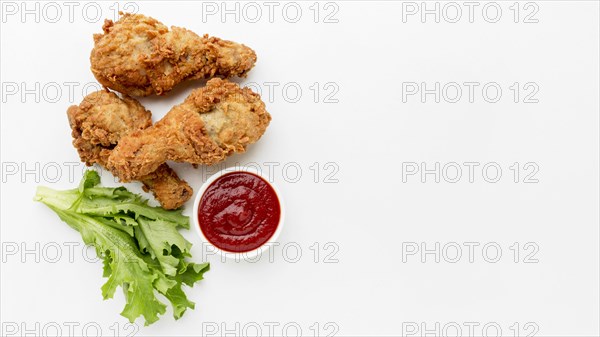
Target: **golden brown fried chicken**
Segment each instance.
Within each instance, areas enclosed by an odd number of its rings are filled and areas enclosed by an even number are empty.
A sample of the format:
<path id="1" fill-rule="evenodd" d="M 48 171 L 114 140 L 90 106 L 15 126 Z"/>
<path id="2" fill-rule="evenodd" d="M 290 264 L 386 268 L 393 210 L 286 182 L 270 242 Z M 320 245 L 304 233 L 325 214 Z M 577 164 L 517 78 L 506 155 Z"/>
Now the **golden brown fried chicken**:
<path id="1" fill-rule="evenodd" d="M 110 155 L 108 165 L 112 172 L 125 181 L 139 178 L 151 172 L 168 160 L 198 164 L 212 165 L 223 160 L 230 154 L 244 152 L 247 145 L 254 143 L 263 135 L 271 119 L 259 95 L 246 88 L 241 88 L 234 83 L 216 78 L 209 81 L 205 87 L 193 91 L 183 103 L 172 108 L 165 117 L 149 128 L 133 132 L 121 139 Z"/>
<path id="2" fill-rule="evenodd" d="M 124 14 L 117 22 L 106 20 L 103 26 L 104 34 L 94 34 L 95 46 L 91 54 L 91 70 L 98 81 L 106 87 L 134 96 L 160 95 L 166 93 L 179 83 L 186 80 L 207 79 L 215 76 L 222 77 L 244 76 L 256 63 L 256 53 L 245 45 L 205 35 L 201 37 L 189 30 L 177 27 L 168 28 L 157 20 L 140 14 Z"/>
<path id="3" fill-rule="evenodd" d="M 151 114 L 137 101 L 129 97 L 119 98 L 116 94 L 106 91 L 99 91 L 87 95 L 79 106 L 71 106 L 67 112 L 70 125 L 72 129 L 73 143 L 83 161 L 89 166 L 95 163 L 106 168 L 109 155 L 120 140 L 132 131 L 141 130 L 152 125 Z M 164 164 L 138 179 L 144 184 L 144 190 L 151 191 L 165 209 L 177 209 L 192 196 L 192 190 L 186 182 L 180 179 L 174 171 Z"/>

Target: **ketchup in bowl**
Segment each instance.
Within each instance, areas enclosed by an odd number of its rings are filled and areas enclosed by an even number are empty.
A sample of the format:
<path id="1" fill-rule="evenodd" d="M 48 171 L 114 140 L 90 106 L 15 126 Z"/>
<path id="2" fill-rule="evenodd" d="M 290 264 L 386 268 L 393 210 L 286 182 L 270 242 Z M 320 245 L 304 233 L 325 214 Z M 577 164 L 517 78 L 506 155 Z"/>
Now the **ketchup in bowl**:
<path id="1" fill-rule="evenodd" d="M 280 221 L 281 213 L 281 207 L 276 192 L 270 184 L 258 175 L 243 171 L 226 173 L 214 181 L 206 188 L 199 202 L 197 215 L 200 228 L 205 238 L 214 246 L 224 251 L 239 253 L 247 252 L 257 249 L 268 241 L 276 231 Z"/>

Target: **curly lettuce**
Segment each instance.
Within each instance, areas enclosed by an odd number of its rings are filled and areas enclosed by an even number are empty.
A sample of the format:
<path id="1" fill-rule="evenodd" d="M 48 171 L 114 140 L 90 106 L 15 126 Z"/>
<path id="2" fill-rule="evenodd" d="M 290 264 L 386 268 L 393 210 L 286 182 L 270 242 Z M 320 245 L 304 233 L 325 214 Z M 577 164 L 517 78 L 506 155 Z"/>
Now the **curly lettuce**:
<path id="1" fill-rule="evenodd" d="M 80 233 L 85 244 L 94 246 L 99 257 L 103 260 L 104 270 L 103 276 L 109 279 L 102 287 L 102 295 L 104 299 L 112 298 L 119 285 L 125 293 L 126 305 L 121 314 L 131 322 L 143 315 L 146 326 L 156 322 L 166 310 L 166 305 L 157 298 L 158 293 L 162 294 L 172 305 L 175 319 L 179 319 L 188 308 L 194 309 L 194 302 L 189 301 L 181 285 L 192 286 L 203 278 L 203 274 L 209 270 L 209 263 L 196 264 L 186 260 L 190 255 L 191 244 L 178 232 L 178 228 L 189 228 L 189 218 L 178 211 L 168 211 L 158 207 L 152 207 L 140 196 L 130 192 L 123 187 L 111 188 L 100 186 L 100 177 L 96 171 L 86 171 L 78 189 L 59 191 L 42 186 L 38 187 L 34 200 L 41 202 L 51 209 L 65 222 Z"/>

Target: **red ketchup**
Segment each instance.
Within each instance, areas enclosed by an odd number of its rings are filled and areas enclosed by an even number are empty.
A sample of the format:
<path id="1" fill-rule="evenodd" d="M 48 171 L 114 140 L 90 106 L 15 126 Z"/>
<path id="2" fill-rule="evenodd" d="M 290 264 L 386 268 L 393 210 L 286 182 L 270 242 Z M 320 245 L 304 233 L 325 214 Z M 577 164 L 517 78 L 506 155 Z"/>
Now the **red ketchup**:
<path id="1" fill-rule="evenodd" d="M 272 186 L 260 177 L 254 174 L 246 172 L 232 172 L 219 177 L 207 188 L 202 197 L 198 209 L 198 218 L 201 231 L 209 242 L 221 250 L 238 253 L 252 251 L 267 242 L 274 234 L 279 224 L 281 211 L 279 200 Z"/>

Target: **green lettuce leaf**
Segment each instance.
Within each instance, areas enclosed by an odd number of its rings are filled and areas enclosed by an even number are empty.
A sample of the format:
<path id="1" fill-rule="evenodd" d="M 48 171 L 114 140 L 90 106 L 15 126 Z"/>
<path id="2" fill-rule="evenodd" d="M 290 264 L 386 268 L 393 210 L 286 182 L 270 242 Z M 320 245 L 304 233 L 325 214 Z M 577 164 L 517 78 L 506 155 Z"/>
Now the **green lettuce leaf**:
<path id="1" fill-rule="evenodd" d="M 58 191 L 45 187 L 38 187 L 35 200 L 43 203 L 51 209 L 65 222 L 80 233 L 85 244 L 94 246 L 98 255 L 103 261 L 103 276 L 109 279 L 101 288 L 103 299 L 112 298 L 119 285 L 124 290 L 126 305 L 121 314 L 132 322 L 142 315 L 146 325 L 156 322 L 166 310 L 166 305 L 156 296 L 160 293 L 168 299 L 172 306 L 175 319 L 179 319 L 188 308 L 194 308 L 194 303 L 188 300 L 182 288 L 183 285 L 190 286 L 203 279 L 203 274 L 209 270 L 209 263 L 197 264 L 184 260 L 190 256 L 191 245 L 176 229 L 180 227 L 189 228 L 189 219 L 178 211 L 167 211 L 161 208 L 149 206 L 145 200 L 122 187 L 114 188 L 99 187 L 101 177 L 94 171 L 87 171 L 77 190 Z"/>
<path id="2" fill-rule="evenodd" d="M 151 220 L 141 217 L 138 220 L 139 225 L 135 228 L 135 236 L 138 240 L 140 246 L 140 250 L 151 255 L 151 257 L 157 259 L 164 271 L 166 275 L 174 276 L 177 272 L 177 268 L 180 263 L 181 256 L 190 256 L 190 251 L 192 244 L 185 239 L 177 230 L 176 226 L 172 223 L 162 220 Z M 174 248 L 178 250 L 174 252 Z"/>
<path id="3" fill-rule="evenodd" d="M 197 264 L 191 263 L 187 265 L 187 269 L 181 274 L 176 275 L 173 279 L 177 282 L 175 285 L 169 289 L 165 295 L 168 298 L 172 305 L 175 319 L 179 319 L 185 312 L 187 308 L 195 309 L 195 303 L 188 300 L 181 287 L 183 283 L 191 287 L 197 282 L 203 279 L 203 274 L 210 269 L 209 263 Z"/>

